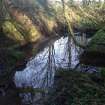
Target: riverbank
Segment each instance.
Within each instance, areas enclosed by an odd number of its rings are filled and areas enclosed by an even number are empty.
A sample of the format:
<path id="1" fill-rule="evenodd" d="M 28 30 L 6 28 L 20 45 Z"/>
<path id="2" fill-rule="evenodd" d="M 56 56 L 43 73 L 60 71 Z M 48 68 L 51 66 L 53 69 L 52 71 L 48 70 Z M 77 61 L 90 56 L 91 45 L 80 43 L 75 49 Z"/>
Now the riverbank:
<path id="1" fill-rule="evenodd" d="M 96 33 L 91 39 L 91 40 L 84 51 L 84 53 L 82 53 L 80 57 L 80 61 L 82 64 L 91 65 L 104 67 L 105 65 L 105 27 L 103 27 L 103 28 L 96 32 Z"/>
<path id="2" fill-rule="evenodd" d="M 44 105 L 105 105 L 105 81 L 101 76 L 99 73 L 98 75 L 94 73 L 93 74 L 78 72 L 79 71 L 65 70 L 60 70 L 62 71 L 57 71 L 56 76 L 55 74 L 55 79 L 54 86 L 52 90 L 50 92 L 49 98 L 47 100 Z"/>

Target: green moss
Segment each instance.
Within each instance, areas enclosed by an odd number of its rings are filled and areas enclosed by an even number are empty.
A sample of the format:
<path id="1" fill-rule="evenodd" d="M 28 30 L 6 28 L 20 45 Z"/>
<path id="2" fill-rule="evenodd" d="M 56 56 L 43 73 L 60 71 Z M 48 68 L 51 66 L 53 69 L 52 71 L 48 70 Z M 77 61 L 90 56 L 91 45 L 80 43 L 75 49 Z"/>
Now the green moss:
<path id="1" fill-rule="evenodd" d="M 105 27 L 101 29 L 95 34 L 95 35 L 92 39 L 91 43 L 95 44 L 94 43 L 100 44 L 102 44 L 100 43 L 105 44 Z"/>
<path id="2" fill-rule="evenodd" d="M 105 27 L 104 27 L 98 31 L 91 39 L 91 40 L 88 45 L 84 52 L 84 53 L 81 54 L 80 58 L 80 62 L 83 64 L 90 65 L 94 66 L 105 67 Z"/>
<path id="3" fill-rule="evenodd" d="M 24 52 L 20 51 L 17 51 L 12 49 L 9 54 L 10 54 L 10 56 L 17 60 L 24 59 L 25 57 Z"/>
<path id="4" fill-rule="evenodd" d="M 101 77 L 105 80 L 105 68 L 103 67 L 104 68 L 100 68 L 100 73 Z"/>
<path id="5" fill-rule="evenodd" d="M 0 71 L 0 85 L 8 83 L 8 80 L 9 82 L 11 78 L 12 79 L 15 72 L 15 67 L 17 66 L 17 62 L 22 61 L 23 60 L 24 62 L 25 57 L 23 52 L 13 49 L 6 49 L 2 51 L 0 49 L 0 62 L 1 60 L 0 65 L 1 63 L 4 69 L 3 69 L 1 73 Z"/>
<path id="6" fill-rule="evenodd" d="M 18 42 L 23 41 L 24 41 L 24 38 L 21 34 L 12 23 L 13 22 L 7 21 L 6 20 L 3 24 L 3 27 L 2 25 L 4 33 L 10 38 L 16 41 L 20 41 Z"/>
<path id="7" fill-rule="evenodd" d="M 69 71 L 58 71 L 58 72 L 55 77 L 55 80 L 54 91 L 50 93 L 50 95 L 48 101 L 44 104 L 46 105 L 50 105 L 51 102 L 51 105 L 104 105 L 105 103 L 105 99 L 104 101 L 105 95 L 105 86 L 104 88 L 103 83 L 99 77 L 101 77 L 95 74 L 91 74 L 83 73 L 75 71 L 71 71 L 71 70 Z M 101 83 L 103 84 L 100 84 Z"/>
<path id="8" fill-rule="evenodd" d="M 92 38 L 87 48 L 87 51 L 92 51 L 96 52 L 105 53 L 105 26 L 104 28 L 98 31 Z"/>

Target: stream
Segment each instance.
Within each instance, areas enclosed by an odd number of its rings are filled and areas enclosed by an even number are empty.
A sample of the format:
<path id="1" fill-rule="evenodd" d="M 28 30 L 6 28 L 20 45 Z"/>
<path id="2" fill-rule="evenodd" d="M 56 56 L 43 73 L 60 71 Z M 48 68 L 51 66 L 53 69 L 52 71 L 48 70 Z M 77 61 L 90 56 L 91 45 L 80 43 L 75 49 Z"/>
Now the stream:
<path id="1" fill-rule="evenodd" d="M 54 77 L 56 70 L 63 69 L 71 69 L 75 68 L 75 67 L 79 62 L 79 55 L 84 51 L 82 50 L 84 49 L 80 48 L 74 44 L 73 40 L 67 37 L 61 37 L 61 38 L 57 40 L 53 43 L 52 43 L 34 57 L 30 58 L 30 59 L 27 64 L 25 69 L 20 71 L 16 71 L 14 78 L 14 81 L 16 85 L 16 87 L 21 88 L 25 88 L 30 87 L 34 89 L 39 88 L 39 89 L 43 89 L 47 90 L 53 87 L 54 79 Z M 40 92 L 34 94 L 34 95 L 30 92 L 26 92 L 28 93 L 20 93 L 20 97 L 22 98 L 22 103 L 24 103 L 27 105 L 31 103 L 33 105 L 35 104 L 32 103 L 36 103 L 39 100 L 41 99 L 42 95 Z M 80 42 L 85 45 L 89 42 L 90 39 L 85 36 L 86 35 L 81 36 L 77 35 L 76 38 L 78 42 Z M 79 65 L 78 70 L 85 72 L 85 71 L 92 72 L 96 72 L 96 68 L 94 67 L 80 66 Z M 37 104 L 35 105 L 40 105 L 41 104 Z"/>

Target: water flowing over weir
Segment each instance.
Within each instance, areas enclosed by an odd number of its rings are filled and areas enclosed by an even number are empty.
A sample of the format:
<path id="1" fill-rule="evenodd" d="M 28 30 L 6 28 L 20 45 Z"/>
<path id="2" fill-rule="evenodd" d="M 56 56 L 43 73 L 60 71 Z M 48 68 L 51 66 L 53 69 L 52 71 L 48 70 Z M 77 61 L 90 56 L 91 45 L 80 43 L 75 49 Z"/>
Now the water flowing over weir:
<path id="1" fill-rule="evenodd" d="M 17 71 L 15 74 L 14 79 L 16 86 L 21 88 L 22 87 L 30 87 L 35 88 L 48 89 L 48 88 L 53 86 L 54 80 L 55 71 L 59 68 L 73 68 L 79 63 L 79 59 L 78 57 L 83 50 L 75 45 L 73 42 L 73 40 L 68 38 L 69 37 L 62 37 L 56 41 L 54 43 L 47 47 L 41 52 L 34 57 L 33 56 L 27 64 L 25 69 L 21 71 Z M 86 44 L 88 40 L 85 38 L 81 36 L 76 36 L 76 39 L 80 42 L 82 42 L 82 44 Z M 32 100 L 31 98 L 30 100 L 31 95 L 27 94 L 21 94 L 24 99 L 25 102 Z"/>
<path id="2" fill-rule="evenodd" d="M 53 84 L 53 80 L 52 79 L 54 76 L 54 72 L 56 68 L 64 68 L 73 67 L 71 68 L 75 67 L 75 66 L 78 62 L 78 54 L 77 52 L 78 48 L 76 48 L 75 44 L 74 46 L 72 39 L 70 44 L 71 48 L 69 49 L 68 50 L 69 45 L 68 47 L 68 40 L 67 36 L 66 38 L 63 38 L 63 37 L 58 40 L 52 45 L 51 45 L 44 49 L 45 50 L 41 52 L 34 57 L 33 56 L 27 64 L 27 67 L 22 71 L 17 71 L 15 75 L 15 82 L 17 86 L 21 87 L 23 85 L 28 86 L 32 86 L 36 88 L 48 87 L 52 85 Z M 48 82 L 46 77 L 50 78 L 48 80 Z M 46 82 L 43 85 L 43 83 L 45 80 Z M 49 83 L 47 85 L 46 81 L 47 82 Z M 49 77 L 50 76 L 52 77 Z M 50 79 L 52 80 L 49 80 Z"/>

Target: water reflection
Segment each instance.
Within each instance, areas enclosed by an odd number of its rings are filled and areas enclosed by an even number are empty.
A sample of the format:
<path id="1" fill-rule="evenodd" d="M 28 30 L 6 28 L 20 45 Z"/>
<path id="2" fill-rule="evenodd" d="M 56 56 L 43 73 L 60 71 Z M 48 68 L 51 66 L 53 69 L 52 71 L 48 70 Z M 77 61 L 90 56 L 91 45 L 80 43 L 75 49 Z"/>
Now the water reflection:
<path id="1" fill-rule="evenodd" d="M 73 68 L 77 65 L 79 61 L 78 57 L 79 55 L 82 51 L 82 49 L 78 47 L 74 44 L 72 39 L 67 37 L 61 37 L 59 40 L 55 41 L 56 42 L 47 47 L 41 52 L 36 56 L 31 58 L 29 62 L 27 63 L 27 67 L 22 71 L 18 71 L 15 73 L 14 80 L 16 84 L 17 87 L 30 87 L 35 88 L 48 89 L 48 88 L 53 86 L 55 70 L 57 70 L 59 68 Z M 32 94 L 30 93 L 26 94 L 21 94 L 22 97 L 24 97 L 24 101 L 26 102 L 30 101 L 32 104 Z M 76 39 L 83 44 L 85 44 L 87 43 L 87 39 L 84 37 L 85 35 L 83 37 L 81 36 L 76 36 Z M 35 97 L 34 98 L 35 100 Z"/>

